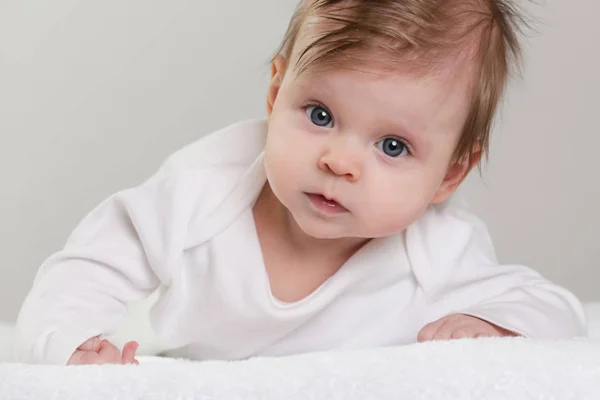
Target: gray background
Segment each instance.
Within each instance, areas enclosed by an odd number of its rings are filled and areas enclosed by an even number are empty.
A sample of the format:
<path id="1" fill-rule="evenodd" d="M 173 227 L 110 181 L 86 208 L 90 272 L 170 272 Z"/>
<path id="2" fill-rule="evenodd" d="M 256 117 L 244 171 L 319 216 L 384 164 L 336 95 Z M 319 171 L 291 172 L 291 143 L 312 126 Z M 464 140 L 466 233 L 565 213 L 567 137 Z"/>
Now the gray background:
<path id="1" fill-rule="evenodd" d="M 0 320 L 13 320 L 43 258 L 61 247 L 69 233 L 88 211 L 112 192 L 137 184 L 154 171 L 168 154 L 210 131 L 244 118 L 263 117 L 269 58 L 278 45 L 295 5 L 295 0 L 223 1 L 171 0 L 165 3 L 134 0 L 105 1 L 55 0 L 51 2 L 0 0 L 0 294 Z M 551 279 L 570 288 L 584 300 L 600 300 L 599 277 L 600 191 L 598 187 L 600 132 L 597 122 L 600 105 L 600 44 L 599 3 L 594 0 L 552 0 L 530 8 L 538 18 L 537 33 L 527 41 L 524 80 L 514 82 L 499 124 L 495 130 L 490 163 L 484 170 L 484 180 L 474 173 L 463 189 L 492 232 L 501 261 L 531 265 Z"/>

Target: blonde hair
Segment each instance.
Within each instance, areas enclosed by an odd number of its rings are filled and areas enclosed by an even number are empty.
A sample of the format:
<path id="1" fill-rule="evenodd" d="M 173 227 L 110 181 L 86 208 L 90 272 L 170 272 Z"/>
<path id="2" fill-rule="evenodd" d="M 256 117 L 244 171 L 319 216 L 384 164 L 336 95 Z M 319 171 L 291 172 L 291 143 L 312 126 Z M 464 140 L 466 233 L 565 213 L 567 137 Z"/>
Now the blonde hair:
<path id="1" fill-rule="evenodd" d="M 479 150 L 487 157 L 489 150 L 489 140 L 494 118 L 512 68 L 518 68 L 521 57 L 521 51 L 518 36 L 525 24 L 523 16 L 510 0 L 301 0 L 292 18 L 282 43 L 277 53 L 283 55 L 289 62 L 294 51 L 299 54 L 294 67 L 301 72 L 313 67 L 346 67 L 373 59 L 373 52 L 381 53 L 382 57 L 377 57 L 378 62 L 385 63 L 391 68 L 397 67 L 416 66 L 415 70 L 431 69 L 440 60 L 467 50 L 473 62 L 473 80 L 470 110 L 453 155 L 453 162 L 468 161 L 471 165 L 475 151 Z M 295 49 L 299 36 L 310 20 L 320 31 L 304 49 Z"/>

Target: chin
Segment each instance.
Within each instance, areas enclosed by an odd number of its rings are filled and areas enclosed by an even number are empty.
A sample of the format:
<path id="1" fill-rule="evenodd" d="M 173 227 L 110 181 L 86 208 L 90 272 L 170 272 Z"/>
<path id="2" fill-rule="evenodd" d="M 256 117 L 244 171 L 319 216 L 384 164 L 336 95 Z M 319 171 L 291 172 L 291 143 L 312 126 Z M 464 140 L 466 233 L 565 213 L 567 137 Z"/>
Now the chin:
<path id="1" fill-rule="evenodd" d="M 316 220 L 313 218 L 297 218 L 292 216 L 297 225 L 300 229 L 303 232 L 307 235 L 316 239 L 328 240 L 329 239 L 338 239 L 352 236 L 348 231 L 339 226 L 332 226 L 334 224 L 323 221 Z"/>

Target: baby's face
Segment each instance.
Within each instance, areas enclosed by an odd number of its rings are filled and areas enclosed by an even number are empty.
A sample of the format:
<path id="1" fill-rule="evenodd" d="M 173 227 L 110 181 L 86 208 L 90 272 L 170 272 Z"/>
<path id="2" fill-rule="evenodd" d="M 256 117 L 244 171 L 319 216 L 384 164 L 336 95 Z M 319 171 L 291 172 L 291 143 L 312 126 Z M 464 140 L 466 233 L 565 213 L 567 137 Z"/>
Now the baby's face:
<path id="1" fill-rule="evenodd" d="M 326 239 L 349 237 L 372 238 L 386 236 L 403 230 L 419 218 L 431 203 L 445 200 L 452 191 L 446 183 L 448 169 L 468 111 L 469 103 L 469 76 L 461 76 L 459 69 L 419 78 L 410 74 L 384 72 L 370 67 L 363 71 L 343 70 L 309 71 L 299 75 L 288 69 L 277 91 L 272 87 L 278 83 L 273 79 L 271 93 L 277 92 L 270 115 L 265 157 L 267 176 L 274 194 L 289 211 L 301 229 L 310 236 Z"/>

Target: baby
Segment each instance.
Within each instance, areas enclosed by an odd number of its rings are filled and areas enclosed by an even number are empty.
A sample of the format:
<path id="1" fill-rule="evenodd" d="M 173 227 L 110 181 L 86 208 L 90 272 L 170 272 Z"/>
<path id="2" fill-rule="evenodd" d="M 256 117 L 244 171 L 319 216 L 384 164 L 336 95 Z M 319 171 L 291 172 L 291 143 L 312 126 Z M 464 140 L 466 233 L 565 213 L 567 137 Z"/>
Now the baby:
<path id="1" fill-rule="evenodd" d="M 237 360 L 255 356 L 278 356 L 333 349 L 351 349 L 408 344 L 420 341 L 505 336 L 564 338 L 583 335 L 585 323 L 581 305 L 571 293 L 549 282 L 530 269 L 516 265 L 498 265 L 486 227 L 452 195 L 467 175 L 487 153 L 491 126 L 512 65 L 518 58 L 518 14 L 508 0 L 301 0 L 272 66 L 266 102 L 268 120 L 241 122 L 205 137 L 173 157 L 161 171 L 138 187 L 115 194 L 90 213 L 75 230 L 62 250 L 44 262 L 18 317 L 17 358 L 21 362 L 62 364 L 135 363 L 136 342 L 129 342 L 122 350 L 107 340 L 124 322 L 128 303 L 161 293 L 150 314 L 153 330 L 167 348 L 166 355 L 196 359 Z"/>

